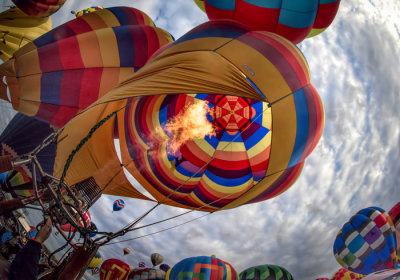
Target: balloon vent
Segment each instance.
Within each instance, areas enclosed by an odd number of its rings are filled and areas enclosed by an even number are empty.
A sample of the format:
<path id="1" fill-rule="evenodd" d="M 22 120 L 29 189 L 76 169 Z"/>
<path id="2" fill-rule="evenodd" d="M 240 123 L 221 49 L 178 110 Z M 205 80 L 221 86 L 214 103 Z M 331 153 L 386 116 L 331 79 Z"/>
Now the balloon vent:
<path id="1" fill-rule="evenodd" d="M 89 177 L 89 178 L 82 181 L 74 185 L 72 188 L 75 191 L 75 195 L 79 197 L 82 201 L 84 203 L 83 208 L 86 209 L 90 208 L 100 197 L 102 193 L 101 189 L 93 177 Z"/>

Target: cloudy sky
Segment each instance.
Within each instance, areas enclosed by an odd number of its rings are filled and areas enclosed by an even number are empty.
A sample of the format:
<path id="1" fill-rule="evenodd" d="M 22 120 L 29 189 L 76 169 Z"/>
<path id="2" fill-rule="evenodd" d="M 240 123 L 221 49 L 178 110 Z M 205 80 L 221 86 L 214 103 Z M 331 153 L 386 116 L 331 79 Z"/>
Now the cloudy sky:
<path id="1" fill-rule="evenodd" d="M 339 267 L 333 256 L 332 247 L 336 233 L 349 218 L 361 208 L 376 205 L 388 210 L 399 201 L 400 171 L 399 151 L 400 116 L 399 110 L 400 102 L 400 2 L 393 0 L 343 0 L 336 19 L 326 32 L 299 45 L 309 64 L 313 84 L 321 95 L 325 107 L 326 124 L 323 136 L 316 149 L 307 160 L 303 173 L 293 187 L 278 197 L 265 202 L 211 214 L 179 227 L 150 236 L 100 248 L 103 259 L 118 258 L 135 267 L 140 260 L 150 265 L 149 255 L 157 251 L 164 256 L 165 262 L 171 266 L 186 257 L 214 254 L 233 265 L 239 272 L 251 266 L 270 263 L 283 266 L 291 272 L 296 280 L 308 280 L 320 277 L 331 277 Z M 92 1 L 68 0 L 62 9 L 52 16 L 54 24 L 58 25 L 74 17 L 69 12 L 93 5 L 131 6 L 141 9 L 150 15 L 158 26 L 167 30 L 177 38 L 207 19 L 191 0 L 158 0 Z M 116 231 L 147 210 L 152 204 L 126 198 L 126 209 L 117 213 L 111 213 L 113 197 L 103 196 L 91 210 L 93 219 L 102 231 Z M 120 241 L 162 230 L 201 217 L 205 213 L 191 213 L 171 222 L 130 233 L 115 241 Z M 183 211 L 170 207 L 161 207 L 142 223 L 143 225 Z M 1 103 L 1 130 L 10 117 L 10 112 L 6 104 Z M 134 253 L 122 257 L 122 247 L 130 247 Z"/>

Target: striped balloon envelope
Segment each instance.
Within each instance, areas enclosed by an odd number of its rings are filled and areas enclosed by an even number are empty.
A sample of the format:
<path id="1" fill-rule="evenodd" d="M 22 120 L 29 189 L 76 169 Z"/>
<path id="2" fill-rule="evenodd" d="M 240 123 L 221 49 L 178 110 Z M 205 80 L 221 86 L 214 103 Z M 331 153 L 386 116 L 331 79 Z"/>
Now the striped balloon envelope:
<path id="1" fill-rule="evenodd" d="M 12 8 L 0 13 L 0 35 L 2 39 L 2 44 L 0 44 L 0 58 L 4 61 L 10 59 L 15 52 L 23 46 L 47 32 L 51 30 L 52 24 L 50 17 L 32 17 L 27 15 L 17 8 Z"/>
<path id="2" fill-rule="evenodd" d="M 284 268 L 280 266 L 265 264 L 267 265 L 262 265 L 249 268 L 240 273 L 239 278 L 240 276 L 240 280 L 292 280 L 294 279 L 290 272 L 288 271 Z"/>
<path id="3" fill-rule="evenodd" d="M 386 270 L 379 271 L 368 275 L 363 279 L 366 280 L 400 280 L 400 269 L 388 269 Z"/>
<path id="4" fill-rule="evenodd" d="M 382 209 L 378 207 L 370 207 L 361 210 L 346 223 L 339 232 L 334 243 L 333 249 L 335 257 L 341 266 L 353 272 L 365 275 L 381 270 L 391 268 L 396 268 L 396 250 L 397 246 L 394 225 L 389 215 Z"/>
<path id="5" fill-rule="evenodd" d="M 49 16 L 57 11 L 62 7 L 66 0 L 33 0 L 35 1 L 29 0 L 12 0 L 13 3 L 26 14 L 30 16 L 38 17 L 42 17 Z"/>
<path id="6" fill-rule="evenodd" d="M 182 260 L 172 267 L 167 273 L 165 278 L 166 280 L 185 279 L 196 279 L 219 280 L 235 280 L 240 278 L 232 265 L 226 262 L 215 257 L 203 256 L 198 257 L 193 257 Z"/>
<path id="7" fill-rule="evenodd" d="M 63 139 L 58 145 L 54 174 L 59 177 L 71 151 L 101 119 L 107 117 L 71 162 L 65 179 L 70 185 L 92 176 L 104 193 L 108 194 L 156 200 L 164 204 L 210 212 L 231 208 L 272 198 L 286 191 L 296 180 L 300 174 L 306 158 L 316 146 L 322 134 L 324 123 L 323 105 L 315 89 L 310 83 L 309 70 L 305 59 L 297 47 L 287 40 L 273 33 L 249 31 L 246 27 L 231 21 L 215 21 L 201 25 L 171 44 L 133 75 L 70 122 L 59 136 Z M 195 127 L 180 128 L 173 132 L 170 125 L 175 123 L 176 127 L 188 124 L 183 120 L 205 121 L 199 130 L 211 126 L 215 132 L 201 137 L 191 137 Z M 123 166 L 148 192 L 142 192 L 131 185 L 125 177 Z M 120 159 L 115 151 L 114 139 L 119 140 Z M 189 108 L 201 106 L 203 114 Z M 174 140 L 180 143 L 179 147 L 171 148 Z"/>
<path id="8" fill-rule="evenodd" d="M 366 276 L 364 275 L 355 273 L 348 270 L 344 268 L 340 268 L 339 270 L 335 272 L 336 273 L 332 276 L 331 280 L 360 280 L 364 278 Z"/>
<path id="9" fill-rule="evenodd" d="M 311 37 L 317 35 L 325 30 L 333 21 L 339 8 L 340 0 L 283 0 L 279 1 L 261 0 L 257 1 L 251 0 L 228 0 L 224 1 L 216 0 L 194 0 L 201 9 L 206 11 L 210 20 L 221 19 L 233 19 L 247 25 L 254 30 L 262 30 L 276 33 L 290 40 L 295 43 L 299 43 L 307 37 Z"/>
<path id="10" fill-rule="evenodd" d="M 136 268 L 129 273 L 129 275 L 128 279 L 131 280 L 161 280 L 165 279 L 166 273 L 165 271 L 159 269 L 151 268 L 146 268 L 140 269 Z"/>
<path id="11" fill-rule="evenodd" d="M 127 280 L 128 278 L 129 272 L 132 270 L 130 266 L 124 262 L 120 260 L 116 259 L 107 259 L 107 260 L 103 262 L 100 268 L 100 280 Z"/>
<path id="12" fill-rule="evenodd" d="M 173 40 L 170 34 L 159 28 L 153 26 L 153 22 L 147 15 L 136 9 L 125 7 L 115 7 L 101 10 L 87 14 L 66 23 L 52 30 L 28 44 L 15 53 L 13 58 L 0 66 L 0 75 L 5 76 L 11 98 L 11 102 L 14 108 L 28 116 L 32 116 L 50 123 L 58 127 L 62 126 L 78 113 L 104 95 L 120 82 L 143 66 L 151 55 L 160 48 Z M 7 86 L 0 91 L 0 97 L 7 100 Z"/>

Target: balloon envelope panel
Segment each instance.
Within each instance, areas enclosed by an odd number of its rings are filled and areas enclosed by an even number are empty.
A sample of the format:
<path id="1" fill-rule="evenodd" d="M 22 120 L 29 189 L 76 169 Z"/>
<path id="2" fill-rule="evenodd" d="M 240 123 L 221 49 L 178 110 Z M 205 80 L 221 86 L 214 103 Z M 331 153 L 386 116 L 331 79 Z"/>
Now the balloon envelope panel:
<path id="1" fill-rule="evenodd" d="M 387 270 L 384 270 L 367 275 L 364 279 L 365 280 L 399 280 L 400 278 L 400 269 L 391 269 Z"/>
<path id="2" fill-rule="evenodd" d="M 100 280 L 116 280 L 114 279 L 123 280 L 127 280 L 131 268 L 129 265 L 122 261 L 117 259 L 109 259 L 105 261 L 101 264 L 100 271 Z"/>
<path id="3" fill-rule="evenodd" d="M 376 207 L 370 207 L 361 210 L 346 223 L 339 232 L 336 238 L 333 248 L 336 259 L 344 268 L 357 273 L 366 275 L 383 269 L 396 267 L 396 250 L 397 246 L 396 241 L 394 225 L 390 217 L 383 209 Z"/>
<path id="4" fill-rule="evenodd" d="M 366 276 L 364 275 L 358 274 L 350 271 L 344 268 L 342 268 L 335 272 L 335 273 L 331 279 L 332 280 L 360 280 L 364 278 Z"/>
<path id="5" fill-rule="evenodd" d="M 41 17 L 49 16 L 59 10 L 65 2 L 67 0 L 34 0 L 36 1 L 28 0 L 12 0 L 13 3 L 26 14 L 30 16 Z"/>

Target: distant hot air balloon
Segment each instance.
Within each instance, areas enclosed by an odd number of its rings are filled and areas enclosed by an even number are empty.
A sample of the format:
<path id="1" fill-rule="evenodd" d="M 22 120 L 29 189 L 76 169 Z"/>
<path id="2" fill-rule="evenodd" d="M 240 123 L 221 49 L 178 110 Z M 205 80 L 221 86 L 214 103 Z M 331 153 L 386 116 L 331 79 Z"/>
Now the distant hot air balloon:
<path id="1" fill-rule="evenodd" d="M 115 88 L 70 122 L 59 135 L 60 139 L 57 152 L 55 176 L 60 176 L 68 157 L 78 144 L 101 119 L 107 119 L 91 137 L 70 164 L 65 181 L 73 185 L 90 175 L 103 190 L 103 193 L 158 201 L 163 204 L 211 212 L 228 209 L 273 198 L 287 190 L 299 177 L 306 158 L 316 146 L 322 134 L 324 123 L 324 113 L 321 100 L 310 82 L 309 70 L 305 59 L 295 45 L 277 35 L 266 32 L 251 32 L 245 27 L 230 21 L 213 21 L 197 27 L 158 54 L 136 73 Z M 189 116 L 186 120 L 204 120 L 215 129 L 215 135 L 187 138 L 191 129 L 171 131 L 185 122 L 175 121 Z M 135 189 L 125 177 L 124 170 L 128 170 L 153 198 Z M 116 138 L 120 141 L 121 161 L 116 154 L 114 142 Z M 169 143 L 182 143 L 174 153 Z M 197 109 L 202 109 L 204 119 L 197 113 Z M 194 111 L 196 118 L 189 117 Z"/>
<path id="2" fill-rule="evenodd" d="M 397 248 L 397 253 L 399 258 L 400 254 L 400 202 L 398 202 L 388 213 L 392 220 L 394 224 L 396 232 Z"/>
<path id="3" fill-rule="evenodd" d="M 147 265 L 143 262 L 139 262 L 138 265 L 138 267 L 143 268 L 147 267 L 145 266 Z"/>
<path id="4" fill-rule="evenodd" d="M 167 264 L 161 264 L 159 267 L 160 269 L 166 272 L 170 269 L 170 266 Z"/>
<path id="5" fill-rule="evenodd" d="M 162 255 L 158 253 L 153 253 L 151 256 L 151 261 L 154 267 L 155 266 L 156 266 L 162 263 L 163 261 L 164 260 Z"/>
<path id="6" fill-rule="evenodd" d="M 333 276 L 331 279 L 332 280 L 360 280 L 366 276 L 364 275 L 359 274 L 346 270 L 348 269 L 342 268 L 340 268 Z"/>
<path id="7" fill-rule="evenodd" d="M 274 1 L 268 0 L 249 1 L 245 0 L 228 0 L 224 1 L 206 0 L 195 0 L 196 4 L 206 13 L 210 20 L 223 19 L 232 19 L 247 25 L 253 30 L 262 30 L 276 33 L 290 40 L 295 43 L 299 43 L 307 37 L 312 37 L 324 31 L 333 21 L 339 8 L 340 0 L 332 0 L 328 1 L 318 0 L 299 0 L 295 1 L 289 0 Z"/>
<path id="8" fill-rule="evenodd" d="M 12 8 L 0 13 L 0 59 L 5 61 L 12 57 L 13 54 L 23 46 L 47 32 L 51 30 L 52 24 L 50 17 L 32 17 L 27 15 L 17 8 Z"/>
<path id="9" fill-rule="evenodd" d="M 394 225 L 389 215 L 382 209 L 378 207 L 370 207 L 361 210 L 346 223 L 339 232 L 334 243 L 333 249 L 335 257 L 341 266 L 353 272 L 366 275 L 384 269 L 396 267 L 396 241 Z"/>
<path id="10" fill-rule="evenodd" d="M 262 265 L 253 267 L 246 269 L 240 273 L 239 278 L 240 276 L 240 280 L 279 280 L 283 279 L 288 280 L 292 280 L 294 279 L 292 275 L 284 268 L 276 265 L 272 265 L 266 264 L 267 265 Z"/>
<path id="11" fill-rule="evenodd" d="M 60 9 L 66 0 L 33 0 L 35 1 L 29 0 L 12 0 L 13 3 L 26 14 L 30 16 L 38 17 L 42 17 L 49 16 L 55 12 L 59 9 Z"/>
<path id="12" fill-rule="evenodd" d="M 99 266 L 100 266 L 101 262 L 102 262 L 102 258 L 100 253 L 98 250 L 95 255 L 90 262 L 88 266 L 89 269 L 93 269 Z"/>
<path id="13" fill-rule="evenodd" d="M 137 269 L 137 268 L 130 272 L 128 279 L 131 280 L 160 280 L 165 279 L 166 272 L 162 270 L 158 269 L 150 268 Z"/>
<path id="14" fill-rule="evenodd" d="M 92 271 L 92 275 L 95 275 L 100 273 L 100 267 L 95 267 L 97 268 L 93 268 Z"/>
<path id="15" fill-rule="evenodd" d="M 131 267 L 127 264 L 120 260 L 116 259 L 108 259 L 102 263 L 100 270 L 100 280 L 127 280 Z"/>
<path id="16" fill-rule="evenodd" d="M 120 199 L 116 200 L 115 200 L 113 204 L 113 211 L 119 211 L 123 209 L 125 205 L 125 204 L 124 200 Z"/>
<path id="17" fill-rule="evenodd" d="M 26 48 L 20 49 L 8 63 L 0 66 L 0 75 L 6 75 L 6 82 L 9 87 L 11 102 L 15 109 L 26 115 L 33 116 L 56 126 L 61 127 L 77 114 L 113 88 L 123 80 L 143 66 L 155 51 L 173 40 L 172 36 L 167 32 L 154 26 L 152 20 L 142 12 L 134 8 L 122 7 L 116 7 L 99 10 L 82 16 L 66 23 L 54 29 L 28 44 Z M 8 100 L 6 86 L 0 92 L 0 98 Z"/>
<path id="18" fill-rule="evenodd" d="M 91 7 L 84 9 L 75 13 L 73 12 L 74 13 L 76 17 L 81 17 L 83 15 L 93 12 L 103 9 L 103 7 L 99 6 L 91 6 Z"/>
<path id="19" fill-rule="evenodd" d="M 235 280 L 239 279 L 239 276 L 233 267 L 228 263 L 224 261 L 214 257 L 208 256 L 201 256 L 197 257 L 193 257 L 182 260 L 175 265 L 167 272 L 165 280 L 185 279 L 196 278 L 201 279 L 218 280 L 222 279 L 227 280 Z"/>
<path id="20" fill-rule="evenodd" d="M 124 255 L 130 254 L 131 250 L 130 248 L 124 248 L 123 251 Z"/>
<path id="21" fill-rule="evenodd" d="M 387 269 L 389 270 L 384 270 L 376 272 L 373 273 L 366 276 L 363 280 L 400 280 L 400 269 Z"/>

